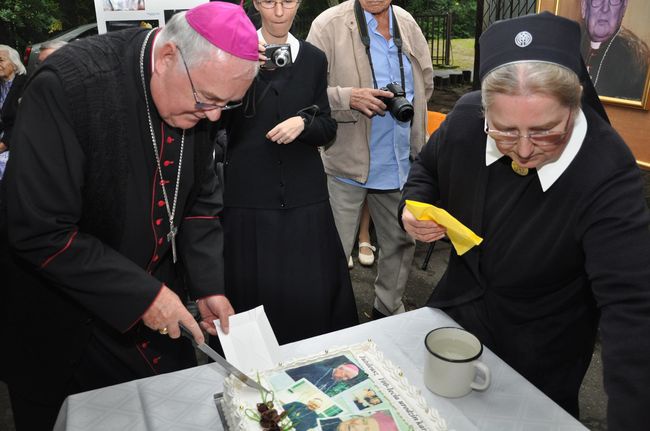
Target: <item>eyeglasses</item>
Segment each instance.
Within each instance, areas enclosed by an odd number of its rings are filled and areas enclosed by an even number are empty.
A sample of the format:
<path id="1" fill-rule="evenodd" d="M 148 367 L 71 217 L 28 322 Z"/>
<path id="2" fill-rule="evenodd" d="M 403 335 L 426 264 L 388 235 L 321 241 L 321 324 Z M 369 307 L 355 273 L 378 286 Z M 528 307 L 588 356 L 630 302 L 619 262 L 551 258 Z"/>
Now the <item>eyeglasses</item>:
<path id="1" fill-rule="evenodd" d="M 284 9 L 292 9 L 296 7 L 301 1 L 295 0 L 258 0 L 257 3 L 261 6 L 266 9 L 271 9 L 275 8 L 276 4 L 281 4 Z"/>
<path id="2" fill-rule="evenodd" d="M 623 0 L 591 0 L 591 6 L 594 7 L 600 7 L 607 1 L 608 1 L 610 6 L 617 6 L 621 4 Z"/>
<path id="3" fill-rule="evenodd" d="M 544 148 L 559 144 L 562 139 L 569 133 L 569 126 L 571 123 L 572 111 L 570 111 L 564 131 L 546 131 L 532 132 L 527 135 L 522 135 L 517 131 L 501 131 L 488 128 L 487 119 L 485 122 L 485 133 L 493 139 L 498 144 L 505 147 L 511 147 L 515 145 L 523 138 L 528 139 L 533 145 Z"/>
<path id="4" fill-rule="evenodd" d="M 186 71 L 192 90 L 193 95 L 195 102 L 195 109 L 202 111 L 209 111 L 219 109 L 223 111 L 230 110 L 242 106 L 243 102 L 241 101 L 230 102 L 225 105 L 221 105 L 210 103 L 201 102 L 198 100 L 197 93 L 190 75 L 189 70 L 181 50 L 178 46 L 177 48 Z"/>

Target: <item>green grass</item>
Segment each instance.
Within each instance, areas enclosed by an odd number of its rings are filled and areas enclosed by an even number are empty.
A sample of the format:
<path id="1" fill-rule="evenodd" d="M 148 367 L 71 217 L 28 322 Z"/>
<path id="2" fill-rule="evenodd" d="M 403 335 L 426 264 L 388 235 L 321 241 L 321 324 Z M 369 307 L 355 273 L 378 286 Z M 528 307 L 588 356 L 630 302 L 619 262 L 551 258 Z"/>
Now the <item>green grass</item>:
<path id="1" fill-rule="evenodd" d="M 473 70 L 474 64 L 474 47 L 475 41 L 472 37 L 471 39 L 452 39 L 452 47 L 450 59 L 452 64 L 463 70 Z"/>
<path id="2" fill-rule="evenodd" d="M 474 43 L 475 41 L 472 37 L 467 39 L 452 39 L 451 44 L 452 45 L 450 58 L 451 64 L 451 68 L 457 68 L 463 70 L 473 70 L 474 62 Z M 443 67 L 434 65 L 434 67 L 442 68 Z"/>

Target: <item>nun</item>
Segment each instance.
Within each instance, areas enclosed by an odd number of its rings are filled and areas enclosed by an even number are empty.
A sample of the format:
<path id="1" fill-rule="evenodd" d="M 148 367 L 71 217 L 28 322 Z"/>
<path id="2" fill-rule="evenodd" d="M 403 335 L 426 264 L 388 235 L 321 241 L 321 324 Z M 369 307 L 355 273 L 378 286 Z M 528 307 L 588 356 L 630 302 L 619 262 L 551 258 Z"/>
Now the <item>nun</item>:
<path id="1" fill-rule="evenodd" d="M 466 329 L 474 333 L 490 349 L 572 415 L 579 417 L 578 393 L 592 356 L 599 327 L 602 344 L 605 389 L 609 398 L 608 421 L 610 430 L 646 429 L 650 416 L 650 374 L 648 364 L 650 347 L 650 215 L 644 198 L 641 174 L 631 151 L 610 124 L 597 96 L 580 55 L 580 28 L 575 22 L 545 12 L 495 23 L 480 37 L 480 90 L 463 96 L 437 132 L 430 139 L 414 163 L 403 193 L 399 213 L 405 230 L 418 241 L 431 242 L 445 236 L 446 228 L 431 221 L 419 221 L 404 206 L 407 199 L 441 206 L 484 239 L 481 244 L 460 256 L 452 249 L 448 267 L 426 305 L 442 309 Z"/>

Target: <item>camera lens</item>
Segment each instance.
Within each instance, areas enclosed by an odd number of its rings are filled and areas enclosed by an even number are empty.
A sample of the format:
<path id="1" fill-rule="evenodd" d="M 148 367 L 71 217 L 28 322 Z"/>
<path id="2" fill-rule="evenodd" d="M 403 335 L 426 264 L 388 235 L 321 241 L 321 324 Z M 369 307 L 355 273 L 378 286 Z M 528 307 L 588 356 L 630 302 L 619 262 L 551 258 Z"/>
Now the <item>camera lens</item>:
<path id="1" fill-rule="evenodd" d="M 397 107 L 398 103 L 394 103 L 391 110 L 391 113 L 397 121 L 406 122 L 411 121 L 414 115 L 413 107 L 405 98 L 404 101 L 398 105 Z"/>
<path id="2" fill-rule="evenodd" d="M 274 64 L 278 67 L 282 67 L 286 66 L 289 62 L 289 55 L 288 50 L 284 49 L 279 49 L 274 52 L 273 58 Z"/>

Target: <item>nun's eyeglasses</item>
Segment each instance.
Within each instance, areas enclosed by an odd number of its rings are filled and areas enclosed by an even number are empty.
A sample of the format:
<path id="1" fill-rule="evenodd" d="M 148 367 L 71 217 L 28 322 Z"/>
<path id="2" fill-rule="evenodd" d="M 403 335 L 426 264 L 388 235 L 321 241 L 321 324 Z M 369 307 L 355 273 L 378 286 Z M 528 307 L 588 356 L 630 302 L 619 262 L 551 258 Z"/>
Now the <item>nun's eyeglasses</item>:
<path id="1" fill-rule="evenodd" d="M 276 4 L 281 4 L 284 9 L 292 9 L 296 7 L 301 1 L 295 0 L 258 0 L 257 3 L 266 9 L 271 9 L 275 8 Z"/>
<path id="2" fill-rule="evenodd" d="M 605 2 L 609 2 L 610 7 L 611 6 L 617 6 L 621 4 L 623 0 L 591 0 L 591 3 L 590 1 L 592 7 L 602 7 Z"/>
<path id="3" fill-rule="evenodd" d="M 489 128 L 486 119 L 484 132 L 493 139 L 499 145 L 508 147 L 516 145 L 520 140 L 524 138 L 528 139 L 531 144 L 542 148 L 549 147 L 559 144 L 564 137 L 569 133 L 569 127 L 571 123 L 572 111 L 570 111 L 564 131 L 545 131 L 531 132 L 527 135 L 523 135 L 516 131 L 502 131 Z"/>
<path id="4" fill-rule="evenodd" d="M 193 96 L 195 100 L 195 109 L 201 111 L 210 111 L 214 110 L 219 109 L 223 111 L 230 110 L 241 106 L 244 103 L 241 101 L 230 102 L 225 105 L 220 105 L 212 103 L 208 103 L 202 102 L 198 100 L 197 93 L 194 86 L 190 75 L 189 70 L 181 50 L 177 47 L 179 53 L 186 71 L 192 90 Z"/>

